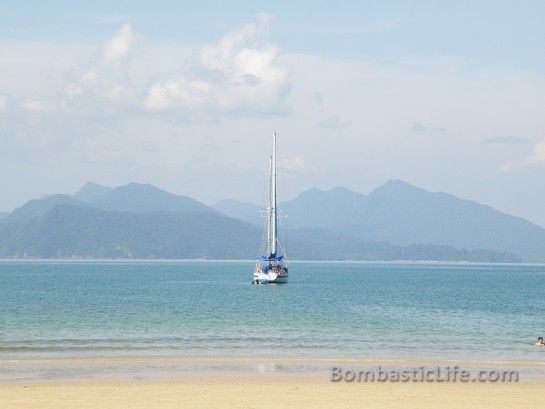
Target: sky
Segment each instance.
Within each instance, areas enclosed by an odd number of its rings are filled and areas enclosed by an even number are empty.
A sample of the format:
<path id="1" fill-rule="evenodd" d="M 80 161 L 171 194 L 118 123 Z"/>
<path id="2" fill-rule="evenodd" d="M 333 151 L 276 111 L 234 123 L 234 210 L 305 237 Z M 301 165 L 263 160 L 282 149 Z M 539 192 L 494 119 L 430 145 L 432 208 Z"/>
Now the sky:
<path id="1" fill-rule="evenodd" d="M 268 157 L 273 129 L 278 133 L 281 193 L 286 200 L 313 186 L 325 189 L 341 186 L 366 194 L 390 179 L 400 179 L 431 191 L 442 191 L 486 204 L 545 226 L 545 2 L 541 1 L 323 1 L 143 2 L 69 1 L 31 2 L 3 0 L 0 9 L 0 211 L 10 211 L 30 199 L 53 193 L 75 193 L 87 180 L 113 187 L 131 182 L 151 183 L 174 193 L 188 195 L 209 204 L 226 197 L 257 203 L 264 198 Z"/>

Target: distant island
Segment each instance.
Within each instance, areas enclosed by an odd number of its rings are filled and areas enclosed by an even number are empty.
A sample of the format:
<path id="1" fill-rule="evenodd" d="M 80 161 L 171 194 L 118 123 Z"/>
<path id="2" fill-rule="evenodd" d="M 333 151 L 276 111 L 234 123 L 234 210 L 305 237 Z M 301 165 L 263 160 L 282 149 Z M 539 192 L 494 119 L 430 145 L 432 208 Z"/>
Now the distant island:
<path id="1" fill-rule="evenodd" d="M 400 260 L 490 262 L 508 263 L 545 261 L 545 229 L 521 218 L 502 213 L 490 207 L 442 193 L 429 192 L 401 181 L 390 181 L 366 195 L 340 187 L 326 191 L 315 188 L 306 191 L 280 206 L 289 214 L 286 239 L 290 259 L 391 261 Z M 159 258 L 246 259 L 255 258 L 262 233 L 259 206 L 230 199 L 208 206 L 189 197 L 171 194 L 152 185 L 134 183 L 114 188 L 87 182 L 75 195 L 54 195 L 30 201 L 8 214 L 0 214 L 0 258 Z"/>

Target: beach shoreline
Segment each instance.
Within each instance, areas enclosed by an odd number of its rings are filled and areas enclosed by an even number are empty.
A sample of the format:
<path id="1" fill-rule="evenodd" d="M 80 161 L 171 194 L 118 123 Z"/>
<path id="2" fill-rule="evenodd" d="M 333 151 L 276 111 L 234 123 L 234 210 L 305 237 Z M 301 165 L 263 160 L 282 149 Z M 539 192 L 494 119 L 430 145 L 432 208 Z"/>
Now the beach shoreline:
<path id="1" fill-rule="evenodd" d="M 442 372 L 465 369 L 470 372 L 485 371 L 515 371 L 520 378 L 520 382 L 532 381 L 545 382 L 545 361 L 426 359 L 417 358 L 411 359 L 364 357 L 259 356 L 253 355 L 227 356 L 190 356 L 144 355 L 136 356 L 120 355 L 112 356 L 57 356 L 43 357 L 21 356 L 0 359 L 0 383 L 27 382 L 113 381 L 173 381 L 183 379 L 200 379 L 260 377 L 274 379 L 281 379 L 286 377 L 323 379 L 330 379 L 333 368 L 342 368 L 355 371 L 375 371 L 381 369 L 385 371 L 429 370 L 439 368 Z"/>

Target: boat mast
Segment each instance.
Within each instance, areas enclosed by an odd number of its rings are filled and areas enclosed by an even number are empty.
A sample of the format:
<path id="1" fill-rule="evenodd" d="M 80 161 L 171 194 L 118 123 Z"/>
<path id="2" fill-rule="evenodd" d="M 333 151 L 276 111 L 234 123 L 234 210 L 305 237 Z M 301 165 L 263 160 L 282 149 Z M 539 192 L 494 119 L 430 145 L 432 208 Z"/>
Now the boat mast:
<path id="1" fill-rule="evenodd" d="M 273 134 L 273 140 L 272 155 L 270 158 L 271 163 L 270 190 L 268 220 L 268 257 L 275 257 L 277 252 L 277 209 L 276 186 L 276 131 Z"/>
<path id="2" fill-rule="evenodd" d="M 272 163 L 272 155 L 269 155 L 269 202 L 267 208 L 266 214 L 267 218 L 267 250 L 266 257 L 270 259 L 272 243 L 271 241 L 272 231 L 272 227 L 271 220 L 272 222 L 271 213 L 272 209 L 271 202 L 272 180 L 273 167 Z"/>

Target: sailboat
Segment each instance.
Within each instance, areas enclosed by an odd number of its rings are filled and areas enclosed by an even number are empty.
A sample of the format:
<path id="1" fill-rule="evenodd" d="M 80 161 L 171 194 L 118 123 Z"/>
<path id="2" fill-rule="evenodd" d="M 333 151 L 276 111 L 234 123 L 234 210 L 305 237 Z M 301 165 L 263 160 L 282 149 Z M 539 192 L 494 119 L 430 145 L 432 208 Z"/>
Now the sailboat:
<path id="1" fill-rule="evenodd" d="M 266 232 L 267 236 L 265 253 L 259 257 L 254 270 L 253 279 L 253 284 L 287 283 L 288 279 L 288 265 L 285 256 L 285 252 L 281 252 L 278 237 L 278 221 L 276 173 L 276 132 L 273 132 L 273 140 L 272 153 L 270 159 L 269 203 L 265 211 L 265 215 L 267 219 L 266 228 Z"/>

